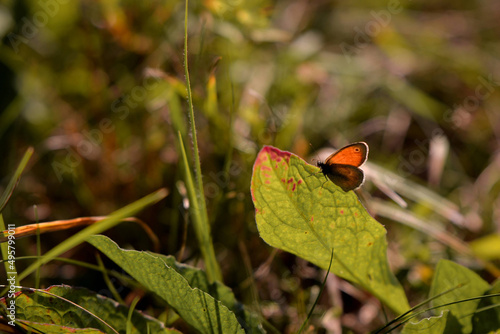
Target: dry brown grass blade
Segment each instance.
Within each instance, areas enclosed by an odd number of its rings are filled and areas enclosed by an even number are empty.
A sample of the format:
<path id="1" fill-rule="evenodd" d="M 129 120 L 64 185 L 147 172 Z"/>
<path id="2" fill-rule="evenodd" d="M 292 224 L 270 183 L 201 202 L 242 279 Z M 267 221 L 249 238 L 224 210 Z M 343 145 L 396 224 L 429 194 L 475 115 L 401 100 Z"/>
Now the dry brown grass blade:
<path id="1" fill-rule="evenodd" d="M 422 232 L 432 237 L 445 245 L 466 256 L 473 257 L 480 263 L 496 278 L 500 277 L 500 269 L 493 263 L 477 257 L 472 251 L 467 243 L 454 236 L 440 226 L 437 222 L 424 219 L 417 216 L 411 213 L 394 206 L 389 205 L 379 200 L 372 200 L 370 203 L 371 208 L 375 211 L 378 216 L 384 217 L 413 228 Z"/>
<path id="2" fill-rule="evenodd" d="M 31 224 L 18 227 L 14 229 L 15 233 L 14 235 L 16 239 L 29 236 L 51 232 L 64 230 L 72 228 L 91 225 L 106 218 L 106 216 L 95 216 L 91 217 L 83 217 L 65 220 L 60 220 L 49 222 Z M 130 217 L 123 220 L 138 223 L 143 228 L 153 243 L 155 253 L 159 251 L 159 240 L 156 235 L 146 223 L 139 219 L 134 217 Z M 5 230 L 1 232 L 0 239 L 0 243 L 6 242 L 9 234 L 9 230 Z"/>

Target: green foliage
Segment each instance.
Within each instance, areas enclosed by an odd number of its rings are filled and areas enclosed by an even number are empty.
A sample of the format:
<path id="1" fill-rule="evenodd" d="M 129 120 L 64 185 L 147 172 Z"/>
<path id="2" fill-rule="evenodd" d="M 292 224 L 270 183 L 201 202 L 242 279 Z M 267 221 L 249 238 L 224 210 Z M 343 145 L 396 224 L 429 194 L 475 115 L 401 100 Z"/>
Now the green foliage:
<path id="1" fill-rule="evenodd" d="M 417 322 L 411 321 L 407 324 L 406 324 L 401 333 L 403 334 L 422 333 L 435 334 L 439 334 L 446 333 L 445 330 L 447 321 L 447 317 L 449 313 L 447 310 L 441 312 L 441 314 L 437 316 L 432 316 L 421 320 Z"/>
<path id="2" fill-rule="evenodd" d="M 257 156 L 252 179 L 252 194 L 254 201 L 257 225 L 262 238 L 270 245 L 293 253 L 325 269 L 329 268 L 330 256 L 333 249 L 334 258 L 332 268 L 332 272 L 368 290 L 396 312 L 401 314 L 409 308 L 404 292 L 389 268 L 386 254 L 387 246 L 385 229 L 368 214 L 352 191 L 345 192 L 339 187 L 324 178 L 317 168 L 310 165 L 295 155 L 270 147 L 264 147 Z"/>
<path id="3" fill-rule="evenodd" d="M 474 314 L 472 322 L 473 328 L 473 333 L 484 333 L 489 332 L 495 330 L 498 332 L 500 329 L 500 308 L 497 306 L 500 305 L 500 281 L 498 278 L 492 285 L 490 289 L 486 293 L 487 295 L 491 295 L 495 294 L 496 296 L 481 299 Z"/>
<path id="4" fill-rule="evenodd" d="M 166 302 L 179 314 L 182 319 L 202 333 L 222 332 L 227 333 L 244 333 L 243 327 L 254 333 L 260 332 L 258 325 L 248 314 L 242 311 L 241 306 L 235 299 L 230 289 L 218 283 L 209 283 L 207 275 L 198 269 L 176 263 L 174 259 L 163 255 L 120 249 L 113 241 L 103 236 L 94 236 L 88 241 L 109 257 L 145 287 L 159 296 Z M 239 313 L 239 320 L 237 316 L 233 312 Z"/>
<path id="5" fill-rule="evenodd" d="M 450 289 L 439 263 L 443 259 L 465 265 L 491 286 L 487 292 L 474 291 L 480 303 L 463 302 L 462 287 L 448 297 L 458 306 L 442 308 L 413 327 L 406 321 L 404 330 L 435 331 L 470 328 L 478 333 L 496 329 L 492 320 L 498 319 L 498 298 L 481 296 L 497 292 L 498 226 L 500 188 L 498 110 L 500 99 L 499 58 L 500 14 L 494 1 L 424 2 L 381 1 L 353 2 L 315 1 L 236 1 L 214 0 L 182 2 L 177 0 L 139 1 L 10 1 L 0 4 L 0 143 L 1 225 L 22 225 L 115 213 L 136 215 L 162 240 L 159 253 L 175 255 L 178 261 L 207 271 L 206 284 L 222 282 L 233 290 L 239 305 L 251 305 L 268 332 L 296 333 L 310 309 L 312 331 L 368 332 L 382 327 L 393 315 L 385 315 L 379 301 L 399 312 L 426 299 L 430 291 L 437 293 Z M 83 231 L 61 231 L 16 239 L 16 263 L 0 267 L 0 279 L 9 267 L 20 273 L 18 285 L 34 287 L 65 283 L 98 291 L 116 288 L 115 299 L 131 300 L 125 287 L 138 282 L 109 271 L 115 288 L 106 287 L 95 266 L 95 249 L 83 241 L 92 234 L 105 231 L 119 246 L 151 250 L 151 240 L 133 224 L 121 223 L 119 216 Z M 297 168 L 289 187 L 297 186 L 295 193 L 273 181 L 273 192 L 253 193 L 269 201 L 283 221 L 268 217 L 270 205 L 256 217 L 250 192 L 252 167 L 262 146 L 271 145 L 309 161 L 324 155 L 311 149 L 336 148 L 362 139 L 370 145 L 370 159 L 364 167 L 367 181 L 357 193 L 366 210 L 352 193 L 344 194 L 311 167 Z M 155 206 L 153 200 L 130 211 L 127 205 L 164 187 L 171 194 Z M 179 317 L 170 307 L 167 314 L 161 307 L 139 303 L 137 307 L 162 321 Z M 322 296 L 317 296 L 332 246 L 334 272 L 348 280 L 329 277 Z M 227 306 L 237 319 L 247 319 L 220 296 L 200 286 L 200 290 Z M 454 268 L 447 270 L 479 286 L 477 279 Z M 153 298 L 156 286 L 146 291 L 145 298 Z M 154 254 L 175 271 L 178 266 Z M 33 146 L 30 162 L 22 157 Z M 299 214 L 314 216 L 314 224 Z M 334 205 L 343 207 L 345 213 L 335 212 Z M 394 296 L 401 296 L 401 304 L 394 305 Z M 186 330 L 180 320 L 175 329 Z M 67 257 L 62 265 L 57 256 Z"/>
<path id="6" fill-rule="evenodd" d="M 462 286 L 433 300 L 433 305 L 438 306 L 463 300 L 474 297 L 482 296 L 490 288 L 488 283 L 481 279 L 479 275 L 464 267 L 450 261 L 442 260 L 437 266 L 431 287 L 430 296 L 435 296 L 453 287 L 461 285 Z M 449 312 L 447 319 L 445 332 L 450 333 L 471 333 L 473 328 L 472 317 L 481 300 L 477 299 L 445 306 Z M 492 320 L 493 323 L 499 323 L 500 319 Z"/>
<path id="7" fill-rule="evenodd" d="M 497 301 L 499 296 L 497 282 L 492 288 L 475 273 L 464 267 L 447 260 L 441 260 L 438 265 L 437 272 L 433 279 L 430 298 L 415 306 L 411 309 L 388 323 L 374 333 L 389 333 L 402 325 L 404 325 L 402 333 L 414 333 L 418 332 L 433 333 L 491 333 L 497 331 L 500 318 Z M 431 316 L 421 319 L 422 314 L 432 312 Z M 422 308 L 430 303 L 435 306 L 428 308 Z"/>
<path id="8" fill-rule="evenodd" d="M 16 315 L 19 320 L 18 324 L 22 329 L 39 331 L 43 333 L 124 333 L 127 327 L 129 307 L 118 304 L 113 300 L 85 289 L 64 286 L 52 286 L 47 289 L 21 292 L 16 297 Z M 178 331 L 166 329 L 161 322 L 134 310 L 131 320 L 130 334 L 155 333 L 179 333 Z M 6 298 L 1 298 L 0 303 L 1 307 L 6 307 Z"/>

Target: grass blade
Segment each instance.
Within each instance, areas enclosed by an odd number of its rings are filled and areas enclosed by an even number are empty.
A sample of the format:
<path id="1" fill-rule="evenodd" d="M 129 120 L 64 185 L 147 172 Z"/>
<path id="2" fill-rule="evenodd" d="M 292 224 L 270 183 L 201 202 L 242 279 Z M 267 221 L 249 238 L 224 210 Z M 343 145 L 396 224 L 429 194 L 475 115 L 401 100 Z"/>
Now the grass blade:
<path id="1" fill-rule="evenodd" d="M 201 243 L 202 252 L 206 263 L 208 276 L 211 281 L 217 280 L 222 281 L 222 278 L 219 266 L 216 260 L 211 242 L 210 229 L 206 207 L 204 191 L 201 172 L 201 166 L 198 147 L 195 121 L 194 114 L 188 64 L 188 0 L 186 0 L 185 5 L 184 40 L 184 64 L 189 114 L 188 112 L 191 126 L 191 133 L 195 168 L 196 188 L 196 196 L 191 196 L 191 206 L 196 200 L 199 208 L 197 212 L 199 223 L 194 226 L 200 230 L 197 232 L 199 242 Z M 186 163 L 186 168 L 189 166 Z"/>
<path id="2" fill-rule="evenodd" d="M 0 212 L 2 212 L 13 192 L 20 178 L 22 173 L 26 166 L 34 151 L 33 147 L 29 147 L 26 151 L 14 174 L 9 183 L 7 187 L 0 198 Z"/>
<path id="3" fill-rule="evenodd" d="M 219 266 L 216 260 L 211 237 L 210 228 L 208 221 L 203 219 L 203 211 L 206 215 L 206 207 L 201 207 L 200 203 L 197 199 L 197 191 L 194 184 L 185 149 L 182 140 L 181 134 L 179 131 L 178 135 L 185 172 L 185 177 L 186 187 L 190 203 L 189 210 L 194 224 L 195 234 L 196 234 L 205 263 L 207 271 L 207 275 L 211 283 L 216 280 L 221 281 L 221 275 Z"/>
<path id="4" fill-rule="evenodd" d="M 141 199 L 118 210 L 103 220 L 88 227 L 64 241 L 49 251 L 41 258 L 32 264 L 19 275 L 18 281 L 20 281 L 26 277 L 42 265 L 50 261 L 68 250 L 85 241 L 89 236 L 100 233 L 120 223 L 125 218 L 132 216 L 136 213 L 144 208 L 157 202 L 166 197 L 167 193 L 166 189 L 161 189 L 149 195 L 148 195 Z"/>

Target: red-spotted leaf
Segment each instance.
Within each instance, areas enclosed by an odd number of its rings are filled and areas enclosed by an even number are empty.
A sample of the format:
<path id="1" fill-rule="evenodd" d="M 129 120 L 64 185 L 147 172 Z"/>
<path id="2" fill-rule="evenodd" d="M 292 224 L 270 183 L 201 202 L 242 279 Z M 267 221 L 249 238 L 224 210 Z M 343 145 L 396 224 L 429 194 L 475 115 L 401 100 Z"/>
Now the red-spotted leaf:
<path id="1" fill-rule="evenodd" d="M 323 176 L 318 168 L 307 163 L 298 157 L 288 152 L 284 152 L 272 147 L 266 146 L 259 152 L 253 170 L 251 190 L 256 212 L 256 222 L 261 237 L 270 245 L 297 255 L 325 269 L 329 266 L 332 248 L 334 252 L 331 272 L 362 287 L 374 295 L 397 313 L 402 313 L 409 308 L 408 302 L 403 290 L 389 268 L 386 253 L 387 247 L 386 232 L 383 226 L 373 219 L 359 201 L 353 191 L 345 192 Z"/>

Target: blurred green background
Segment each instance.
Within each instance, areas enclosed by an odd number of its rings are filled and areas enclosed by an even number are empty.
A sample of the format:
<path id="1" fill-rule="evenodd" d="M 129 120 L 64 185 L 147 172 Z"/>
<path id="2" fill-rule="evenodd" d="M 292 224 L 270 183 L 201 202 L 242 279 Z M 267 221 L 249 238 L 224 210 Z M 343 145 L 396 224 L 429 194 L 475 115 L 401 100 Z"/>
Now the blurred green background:
<path id="1" fill-rule="evenodd" d="M 253 306 L 281 332 L 297 331 L 323 276 L 317 268 L 287 253 L 275 253 L 258 236 L 249 189 L 254 157 L 264 144 L 295 153 L 310 162 L 321 156 L 320 147 L 338 148 L 353 141 L 366 141 L 370 147 L 367 181 L 359 194 L 368 210 L 388 229 L 390 264 L 408 292 L 412 304 L 426 298 L 432 268 L 439 259 L 448 258 L 474 269 L 489 281 L 495 278 L 495 271 L 486 271 L 479 259 L 496 261 L 500 256 L 494 242 L 484 246 L 482 237 L 496 238 L 500 219 L 500 92 L 500 3 L 493 1 L 439 1 L 423 3 L 407 1 L 366 1 L 362 4 L 336 1 L 207 0 L 189 3 L 189 65 L 204 186 L 215 247 L 225 281 L 245 304 Z M 171 193 L 167 199 L 139 215 L 161 239 L 161 253 L 177 255 L 184 244 L 183 261 L 199 265 L 199 252 L 185 207 L 185 192 L 180 165 L 177 132 L 181 133 L 188 147 L 190 142 L 183 61 L 184 1 L 97 1 L 35 0 L 31 1 L 4 1 L 0 6 L 0 127 L 1 185 L 4 189 L 27 147 L 33 146 L 36 152 L 3 214 L 7 223 L 23 224 L 79 217 L 105 215 L 164 186 Z M 327 329 L 340 318 L 342 325 L 356 331 L 361 310 L 375 302 L 368 296 L 354 293 L 343 283 L 323 296 L 315 311 L 314 326 Z M 57 264 L 46 265 L 41 284 L 63 283 L 87 286 L 99 292 L 102 278 L 81 268 Z M 133 223 L 123 223 L 107 233 L 122 246 L 152 251 L 148 236 Z M 425 224 L 439 227 L 457 240 L 474 241 L 474 254 L 462 252 L 424 229 Z M 46 251 L 74 232 L 64 231 L 42 236 L 42 251 Z M 94 250 L 85 244 L 67 256 L 94 262 Z M 20 239 L 18 256 L 34 254 L 35 238 Z M 409 204 L 405 209 L 397 197 L 391 190 L 398 192 Z"/>

